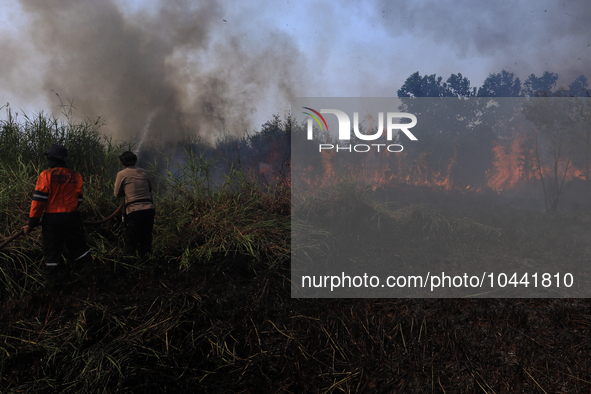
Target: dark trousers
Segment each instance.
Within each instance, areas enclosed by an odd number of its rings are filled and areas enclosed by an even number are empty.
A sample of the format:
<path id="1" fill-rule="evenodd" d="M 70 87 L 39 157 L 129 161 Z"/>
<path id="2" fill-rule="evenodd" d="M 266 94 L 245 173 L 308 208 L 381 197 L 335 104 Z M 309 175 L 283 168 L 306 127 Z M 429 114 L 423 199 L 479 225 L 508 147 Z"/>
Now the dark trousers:
<path id="1" fill-rule="evenodd" d="M 43 243 L 45 255 L 45 275 L 49 276 L 57 274 L 64 245 L 65 245 L 74 262 L 86 270 L 92 269 L 92 259 L 89 247 L 86 242 L 85 234 L 80 216 L 78 212 L 71 212 L 67 213 L 47 213 L 43 214 L 42 227 Z"/>
<path id="2" fill-rule="evenodd" d="M 152 235 L 155 213 L 155 209 L 148 209 L 133 212 L 125 216 L 125 246 L 123 252 L 125 256 L 133 256 L 137 250 L 139 254 L 143 256 L 151 251 L 152 241 Z"/>

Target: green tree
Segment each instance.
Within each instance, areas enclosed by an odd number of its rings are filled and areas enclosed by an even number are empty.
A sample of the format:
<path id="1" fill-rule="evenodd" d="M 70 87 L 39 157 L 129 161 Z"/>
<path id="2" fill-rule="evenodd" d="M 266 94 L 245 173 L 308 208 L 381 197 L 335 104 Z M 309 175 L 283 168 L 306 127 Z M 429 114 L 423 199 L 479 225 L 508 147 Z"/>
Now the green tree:
<path id="1" fill-rule="evenodd" d="M 482 86 L 478 90 L 478 97 L 521 97 L 521 83 L 519 78 L 515 77 L 515 75 L 503 69 L 499 74 L 490 74 L 485 80 Z"/>
<path id="2" fill-rule="evenodd" d="M 456 74 L 452 74 L 446 82 L 447 84 L 447 93 L 446 97 L 472 97 L 476 96 L 476 88 L 470 88 L 470 81 L 460 73 Z"/>
<path id="3" fill-rule="evenodd" d="M 421 77 L 418 71 L 408 77 L 403 85 L 397 92 L 398 97 L 445 97 L 447 88 L 446 84 L 442 82 L 443 78 L 440 76 L 438 77 L 434 74 Z"/>
<path id="4" fill-rule="evenodd" d="M 578 76 L 569 86 L 570 90 L 570 96 L 579 97 L 589 97 L 590 93 L 588 89 L 588 79 L 583 75 Z"/>
<path id="5" fill-rule="evenodd" d="M 558 74 L 546 71 L 541 77 L 536 77 L 533 73 L 528 77 L 524 83 L 523 92 L 524 95 L 532 97 L 548 97 L 552 95 L 558 79 Z"/>

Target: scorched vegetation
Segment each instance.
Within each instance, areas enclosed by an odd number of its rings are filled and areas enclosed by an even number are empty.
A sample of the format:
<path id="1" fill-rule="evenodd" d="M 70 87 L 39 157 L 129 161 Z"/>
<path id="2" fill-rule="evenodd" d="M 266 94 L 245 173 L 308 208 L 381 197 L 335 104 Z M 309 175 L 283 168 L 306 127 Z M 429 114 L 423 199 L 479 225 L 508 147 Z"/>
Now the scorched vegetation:
<path id="1" fill-rule="evenodd" d="M 224 138 L 214 149 L 190 140 L 171 156 L 152 155 L 157 160 L 141 163 L 150 169 L 158 187 L 155 195 L 157 211 L 153 253 L 148 260 L 121 259 L 122 227 L 120 218 L 86 228 L 97 270 L 96 281 L 88 283 L 73 269 L 70 279 L 52 293 L 43 290 L 41 232 L 17 239 L 0 252 L 0 393 L 150 393 L 154 392 L 247 393 L 418 393 L 589 392 L 591 385 L 591 317 L 588 300 L 500 299 L 470 300 L 446 299 L 291 299 L 290 294 L 290 189 L 288 173 L 269 171 L 269 155 L 274 155 L 274 167 L 286 170 L 284 150 L 292 126 L 289 120 L 276 118 L 265 125 L 260 133 L 241 139 Z M 445 209 L 424 202 L 376 204 L 354 185 L 344 183 L 329 192 L 314 193 L 293 203 L 308 218 L 294 229 L 310 236 L 304 244 L 293 246 L 298 253 L 323 253 L 326 215 L 361 210 L 369 217 L 383 220 L 358 223 L 363 235 L 392 231 L 396 258 L 402 263 L 440 258 L 453 262 L 495 256 L 515 256 L 516 264 L 534 258 L 548 264 L 557 254 L 587 261 L 589 222 L 582 218 L 574 222 L 540 213 L 513 210 Z M 7 120 L 0 124 L 0 200 L 2 240 L 8 238 L 25 223 L 36 178 L 45 167 L 44 151 L 54 142 L 68 146 L 72 166 L 85 176 L 85 201 L 81 209 L 84 220 L 101 220 L 120 204 L 111 197 L 114 177 L 119 168 L 117 154 L 133 145 L 121 145 L 101 136 L 99 121 L 62 121 L 41 114 L 18 119 L 9 112 Z M 224 161 L 240 150 L 236 163 Z"/>

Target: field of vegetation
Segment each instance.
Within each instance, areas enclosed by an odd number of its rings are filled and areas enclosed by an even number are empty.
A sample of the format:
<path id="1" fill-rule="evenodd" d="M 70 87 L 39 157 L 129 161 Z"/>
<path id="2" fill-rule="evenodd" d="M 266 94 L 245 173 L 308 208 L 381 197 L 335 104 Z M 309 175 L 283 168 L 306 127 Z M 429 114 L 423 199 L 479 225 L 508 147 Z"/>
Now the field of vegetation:
<path id="1" fill-rule="evenodd" d="M 194 141 L 185 142 L 173 156 L 158 155 L 156 147 L 145 148 L 153 160 L 143 162 L 157 184 L 153 254 L 146 260 L 121 258 L 123 228 L 120 217 L 86 228 L 97 271 L 94 281 L 86 281 L 76 269 L 54 292 L 43 289 L 41 231 L 17 239 L 0 251 L 0 393 L 200 392 L 205 393 L 537 393 L 588 393 L 591 389 L 591 302 L 587 299 L 296 299 L 290 298 L 291 208 L 306 212 L 316 241 L 296 246 L 298 253 L 322 253 L 323 215 L 317 207 L 330 206 L 370 212 L 372 217 L 382 214 L 401 241 L 390 245 L 403 260 L 415 261 L 439 258 L 455 263 L 475 259 L 512 258 L 518 264 L 539 263 L 546 267 L 560 258 L 575 263 L 589 263 L 591 216 L 585 211 L 567 215 L 551 215 L 508 207 L 491 208 L 488 200 L 468 205 L 453 199 L 456 205 L 444 207 L 427 202 L 409 203 L 403 198 L 391 205 L 376 205 L 363 190 L 342 184 L 331 191 L 292 200 L 289 179 L 279 171 L 274 178 L 254 171 L 270 150 L 289 140 L 290 122 L 275 117 L 256 135 L 221 140 L 215 148 Z M 16 233 L 26 222 L 36 177 L 47 166 L 43 153 L 54 142 L 68 146 L 70 164 L 85 176 L 85 201 L 80 209 L 85 221 L 101 220 L 119 207 L 111 194 L 120 152 L 134 146 L 103 138 L 97 120 L 59 120 L 41 114 L 20 120 L 9 114 L 0 125 L 0 179 L 1 241 Z M 376 234 L 375 222 L 360 223 L 363 234 Z M 237 146 L 243 147 L 237 163 L 226 162 Z"/>

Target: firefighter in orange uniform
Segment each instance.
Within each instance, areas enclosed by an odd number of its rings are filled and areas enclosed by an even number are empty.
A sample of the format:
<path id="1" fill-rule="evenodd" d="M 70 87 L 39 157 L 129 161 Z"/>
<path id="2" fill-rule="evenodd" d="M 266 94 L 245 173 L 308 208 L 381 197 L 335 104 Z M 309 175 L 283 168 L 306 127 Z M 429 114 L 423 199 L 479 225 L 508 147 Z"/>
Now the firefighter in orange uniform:
<path id="1" fill-rule="evenodd" d="M 67 167 L 67 150 L 63 145 L 53 144 L 45 154 L 48 159 L 49 168 L 41 173 L 35 186 L 28 223 L 22 228 L 25 234 L 30 233 L 39 223 L 43 216 L 42 227 L 43 244 L 45 255 L 45 269 L 44 274 L 49 288 L 55 286 L 60 268 L 61 255 L 64 243 L 74 261 L 89 277 L 94 271 L 92 256 L 86 240 L 81 218 L 77 209 L 83 197 L 83 180 L 81 174 Z"/>

